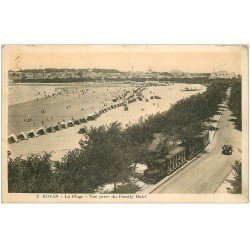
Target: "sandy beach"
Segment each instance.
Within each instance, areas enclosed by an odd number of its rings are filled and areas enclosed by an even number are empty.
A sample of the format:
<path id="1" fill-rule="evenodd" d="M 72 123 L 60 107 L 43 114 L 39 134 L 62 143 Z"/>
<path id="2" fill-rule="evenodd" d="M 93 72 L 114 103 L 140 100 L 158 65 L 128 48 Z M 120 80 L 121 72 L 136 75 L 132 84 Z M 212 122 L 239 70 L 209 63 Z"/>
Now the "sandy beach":
<path id="1" fill-rule="evenodd" d="M 125 84 L 110 86 L 112 85 L 94 84 L 86 84 L 82 85 L 76 84 L 66 85 L 38 85 L 36 86 L 29 84 L 18 86 L 11 86 L 9 92 L 10 99 L 9 114 L 8 134 L 12 133 L 17 134 L 21 132 L 27 132 L 32 129 L 36 130 L 42 126 L 46 127 L 51 126 L 63 121 L 67 121 L 72 119 L 78 119 L 91 114 L 105 105 L 111 105 L 113 97 L 120 95 L 126 90 L 132 90 L 132 85 L 125 85 Z M 11 99 L 15 98 L 15 102 Z"/>
<path id="2" fill-rule="evenodd" d="M 202 90 L 197 91 L 180 91 L 186 84 L 176 84 L 168 86 L 147 87 L 142 93 L 150 102 L 142 101 L 137 101 L 128 105 L 128 111 L 124 111 L 123 107 L 116 108 L 103 114 L 95 120 L 56 132 L 30 139 L 21 141 L 17 143 L 9 144 L 9 149 L 13 158 L 21 155 L 24 157 L 32 153 L 51 152 L 54 160 L 58 160 L 68 151 L 79 147 L 78 140 L 85 139 L 84 135 L 78 134 L 79 129 L 84 126 L 88 127 L 93 126 L 97 127 L 101 125 L 108 125 L 115 121 L 121 122 L 124 128 L 130 125 L 144 120 L 151 114 L 167 110 L 179 100 L 205 91 L 206 87 L 199 85 L 194 85 Z M 19 120 L 22 125 L 21 130 L 28 131 L 33 128 L 31 122 L 21 122 L 21 111 L 29 108 L 36 112 L 40 112 L 41 107 L 46 110 L 46 117 L 53 117 L 53 121 L 49 120 L 45 122 L 50 125 L 55 124 L 63 119 L 71 120 L 71 117 L 78 118 L 83 117 L 92 112 L 105 103 L 112 103 L 112 97 L 119 94 L 124 90 L 124 86 L 115 86 L 103 89 L 103 87 L 95 87 L 91 88 L 87 87 L 78 87 L 78 92 L 84 91 L 88 88 L 88 92 L 78 98 L 78 93 L 67 96 L 60 96 L 56 99 L 50 98 L 49 101 L 45 99 L 17 104 L 9 106 L 9 122 L 13 124 L 13 120 Z M 10 132 L 20 131 L 20 127 L 16 128 L 13 126 L 9 125 Z M 152 94 L 160 96 L 162 99 L 149 99 Z M 71 105 L 71 110 L 66 110 L 66 105 Z M 72 87 L 71 91 L 75 93 L 76 87 Z M 132 89 L 132 85 L 125 87 L 129 90 Z M 41 121 L 41 116 L 37 116 L 37 121 Z M 24 127 L 28 123 L 30 127 Z M 85 105 L 78 106 L 82 103 Z M 85 107 L 83 111 L 81 107 Z M 41 123 L 37 127 L 41 127 Z"/>

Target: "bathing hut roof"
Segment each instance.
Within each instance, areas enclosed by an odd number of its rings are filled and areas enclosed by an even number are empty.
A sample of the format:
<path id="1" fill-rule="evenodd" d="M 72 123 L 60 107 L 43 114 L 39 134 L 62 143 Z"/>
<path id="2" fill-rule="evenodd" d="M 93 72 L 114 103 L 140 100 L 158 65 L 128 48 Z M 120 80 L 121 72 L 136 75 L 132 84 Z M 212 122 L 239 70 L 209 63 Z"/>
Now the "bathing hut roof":
<path id="1" fill-rule="evenodd" d="M 8 139 L 12 139 L 11 138 L 16 142 L 17 142 L 17 136 L 14 134 L 10 134 L 8 137 Z"/>
<path id="2" fill-rule="evenodd" d="M 27 135 L 32 134 L 34 134 L 36 136 L 37 135 L 35 131 L 33 130 L 29 130 L 31 131 L 27 132 Z"/>
<path id="3" fill-rule="evenodd" d="M 43 127 L 40 127 L 40 128 L 36 130 L 38 131 L 42 130 L 45 131 L 45 128 Z"/>
<path id="4" fill-rule="evenodd" d="M 59 128 L 61 128 L 60 124 L 56 124 L 52 127 L 55 128 L 61 129 Z"/>
<path id="5" fill-rule="evenodd" d="M 70 121 L 67 121 L 66 125 L 67 123 L 67 126 L 72 126 L 70 127 L 74 126 L 74 122 L 72 120 L 68 120 Z"/>
<path id="6" fill-rule="evenodd" d="M 12 133 L 12 134 L 9 135 L 8 138 L 12 137 L 16 138 L 16 135 Z"/>
<path id="7" fill-rule="evenodd" d="M 22 131 L 22 132 L 19 133 L 18 136 L 23 135 L 25 137 L 27 137 L 26 133 Z"/>
<path id="8" fill-rule="evenodd" d="M 46 129 L 47 132 L 51 131 L 52 134 L 53 132 L 54 134 L 55 130 L 53 126 L 50 126 L 47 128 Z"/>
<path id="9" fill-rule="evenodd" d="M 74 123 L 79 122 L 80 122 L 80 119 L 74 119 L 73 121 Z"/>
<path id="10" fill-rule="evenodd" d="M 25 132 L 22 131 L 22 132 L 18 134 L 17 138 L 19 139 L 21 135 L 24 139 L 28 139 L 28 138 Z"/>
<path id="11" fill-rule="evenodd" d="M 87 118 L 90 117 L 94 118 L 92 117 L 94 117 L 94 113 L 93 115 L 92 113 L 88 115 Z"/>
<path id="12" fill-rule="evenodd" d="M 79 121 L 85 121 L 86 123 L 86 119 L 87 118 L 83 117 L 79 119 L 81 120 Z"/>

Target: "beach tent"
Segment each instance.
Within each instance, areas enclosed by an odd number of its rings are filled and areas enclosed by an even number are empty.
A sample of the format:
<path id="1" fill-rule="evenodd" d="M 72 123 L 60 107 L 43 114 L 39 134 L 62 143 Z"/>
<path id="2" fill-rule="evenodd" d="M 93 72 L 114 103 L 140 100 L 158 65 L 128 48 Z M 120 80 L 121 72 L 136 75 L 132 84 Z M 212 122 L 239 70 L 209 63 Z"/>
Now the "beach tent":
<path id="1" fill-rule="evenodd" d="M 59 125 L 61 124 L 57 124 L 53 126 L 53 129 L 56 131 L 58 131 L 62 129 L 63 128 Z"/>
<path id="2" fill-rule="evenodd" d="M 37 136 L 43 135 L 47 133 L 46 132 L 44 128 L 42 127 L 38 129 L 37 132 Z"/>
<path id="3" fill-rule="evenodd" d="M 87 133 L 87 128 L 85 127 L 81 127 L 83 128 L 80 128 L 78 132 L 79 134 L 83 134 Z"/>
<path id="4" fill-rule="evenodd" d="M 53 126 L 49 126 L 51 127 L 46 128 L 46 132 L 49 133 L 54 133 L 56 131 Z"/>
<path id="5" fill-rule="evenodd" d="M 69 127 L 73 127 L 74 126 L 74 122 L 71 120 L 67 122 L 67 126 Z"/>
<path id="6" fill-rule="evenodd" d="M 76 119 L 75 121 L 74 119 L 74 124 L 76 125 L 80 125 L 81 124 L 80 120 Z"/>
<path id="7" fill-rule="evenodd" d="M 37 137 L 37 135 L 35 131 L 31 130 L 31 131 L 27 133 L 27 137 L 29 138 L 33 138 Z"/>
<path id="8" fill-rule="evenodd" d="M 84 118 L 81 118 L 80 121 L 82 123 L 86 123 L 88 121 Z"/>
<path id="9" fill-rule="evenodd" d="M 66 129 L 67 127 L 67 126 L 65 122 L 61 122 L 60 125 L 62 129 Z"/>
<path id="10" fill-rule="evenodd" d="M 98 111 L 94 113 L 94 115 L 96 118 L 100 116 L 99 112 Z"/>
<path id="11" fill-rule="evenodd" d="M 9 144 L 12 143 L 19 141 L 18 140 L 15 134 L 11 134 L 8 138 L 8 142 Z"/>
<path id="12" fill-rule="evenodd" d="M 90 114 L 87 116 L 87 121 L 95 120 L 95 119 L 94 115 Z"/>
<path id="13" fill-rule="evenodd" d="M 17 137 L 18 142 L 19 141 L 23 140 L 27 140 L 28 139 L 27 135 L 23 132 L 21 132 Z"/>
<path id="14" fill-rule="evenodd" d="M 110 105 L 107 109 L 110 110 L 112 109 Z"/>

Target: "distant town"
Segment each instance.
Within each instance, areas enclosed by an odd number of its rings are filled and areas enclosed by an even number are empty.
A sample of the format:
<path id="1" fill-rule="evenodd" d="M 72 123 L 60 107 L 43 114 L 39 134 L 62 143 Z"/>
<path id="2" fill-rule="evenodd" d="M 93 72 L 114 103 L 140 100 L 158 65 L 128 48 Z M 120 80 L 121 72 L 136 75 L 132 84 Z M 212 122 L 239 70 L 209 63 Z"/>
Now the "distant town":
<path id="1" fill-rule="evenodd" d="M 179 70 L 173 70 L 169 72 L 156 72 L 150 69 L 147 72 L 135 71 L 132 70 L 127 72 L 123 72 L 115 69 L 96 69 L 98 68 L 90 69 L 63 69 L 47 68 L 45 69 L 31 69 L 19 70 L 15 71 L 11 70 L 9 72 L 9 79 L 10 83 L 46 83 L 87 82 L 122 82 L 124 83 L 134 81 L 146 82 L 149 81 L 165 82 L 167 81 L 171 82 L 184 80 L 187 82 L 192 79 L 201 80 L 213 79 L 222 78 L 227 79 L 238 78 L 241 76 L 233 72 L 231 73 L 225 71 L 221 71 L 209 73 L 191 73 L 183 72 Z"/>

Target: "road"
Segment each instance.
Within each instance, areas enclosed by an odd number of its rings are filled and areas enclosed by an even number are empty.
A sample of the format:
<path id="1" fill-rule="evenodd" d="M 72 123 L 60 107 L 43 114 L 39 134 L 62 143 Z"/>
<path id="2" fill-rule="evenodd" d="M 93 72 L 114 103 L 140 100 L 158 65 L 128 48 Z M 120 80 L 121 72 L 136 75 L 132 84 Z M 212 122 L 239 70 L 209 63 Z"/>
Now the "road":
<path id="1" fill-rule="evenodd" d="M 231 166 L 235 160 L 241 160 L 241 132 L 235 129 L 232 120 L 231 111 L 225 109 L 222 114 L 218 129 L 215 134 L 212 142 L 208 150 L 197 159 L 176 174 L 152 192 L 153 193 L 185 194 L 208 194 L 215 193 L 232 170 Z M 221 153 L 221 149 L 224 144 L 229 144 L 233 145 L 234 150 L 232 155 L 224 155 Z"/>

